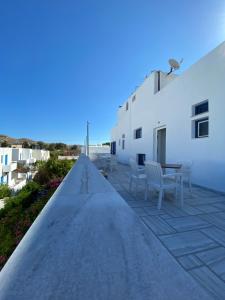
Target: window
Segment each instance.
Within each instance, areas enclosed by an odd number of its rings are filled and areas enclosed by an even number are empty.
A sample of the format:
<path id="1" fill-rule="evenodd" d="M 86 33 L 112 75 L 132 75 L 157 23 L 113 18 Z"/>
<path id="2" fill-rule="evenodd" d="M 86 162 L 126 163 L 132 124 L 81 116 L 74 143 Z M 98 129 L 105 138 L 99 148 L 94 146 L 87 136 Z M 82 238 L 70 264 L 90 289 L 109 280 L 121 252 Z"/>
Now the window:
<path id="1" fill-rule="evenodd" d="M 122 143 L 122 148 L 124 151 L 125 147 L 125 140 L 123 138 Z"/>
<path id="2" fill-rule="evenodd" d="M 122 134 L 122 138 L 125 138 L 125 134 Z"/>
<path id="3" fill-rule="evenodd" d="M 205 101 L 200 103 L 193 106 L 193 116 L 195 116 L 209 111 L 208 108 L 208 100 Z"/>
<path id="4" fill-rule="evenodd" d="M 135 94 L 132 98 L 132 102 L 134 102 L 136 100 L 136 96 Z"/>
<path id="5" fill-rule="evenodd" d="M 134 130 L 134 138 L 137 139 L 142 138 L 142 128 L 137 128 L 139 129 Z"/>
<path id="6" fill-rule="evenodd" d="M 128 111 L 129 105 L 128 101 L 127 103 L 126 101 L 126 111 Z"/>
<path id="7" fill-rule="evenodd" d="M 144 165 L 145 159 L 146 159 L 146 155 L 144 154 L 137 154 L 137 161 L 138 165 Z"/>
<path id="8" fill-rule="evenodd" d="M 209 137 L 208 136 L 209 130 L 209 127 L 208 122 L 209 124 L 208 116 L 207 118 L 199 119 L 194 121 L 195 123 L 195 138 Z"/>

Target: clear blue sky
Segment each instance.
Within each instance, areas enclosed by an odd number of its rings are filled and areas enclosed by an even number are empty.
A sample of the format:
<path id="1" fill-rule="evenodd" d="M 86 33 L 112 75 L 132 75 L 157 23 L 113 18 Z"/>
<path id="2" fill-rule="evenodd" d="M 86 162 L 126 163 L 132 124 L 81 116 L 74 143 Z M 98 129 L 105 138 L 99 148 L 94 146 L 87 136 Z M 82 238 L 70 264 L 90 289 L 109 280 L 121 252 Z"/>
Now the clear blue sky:
<path id="1" fill-rule="evenodd" d="M 51 0 L 0 0 L 0 133 L 16 137 L 26 137 L 50 142 L 59 141 L 70 143 L 83 143 L 85 135 L 85 121 L 90 120 L 91 143 L 100 142 L 109 140 L 110 130 L 116 121 L 116 109 L 152 69 L 168 70 L 167 59 L 172 57 L 185 59 L 181 69 L 184 70 L 220 43 L 225 39 L 225 0 L 176 0 L 169 1 L 133 0 Z"/>

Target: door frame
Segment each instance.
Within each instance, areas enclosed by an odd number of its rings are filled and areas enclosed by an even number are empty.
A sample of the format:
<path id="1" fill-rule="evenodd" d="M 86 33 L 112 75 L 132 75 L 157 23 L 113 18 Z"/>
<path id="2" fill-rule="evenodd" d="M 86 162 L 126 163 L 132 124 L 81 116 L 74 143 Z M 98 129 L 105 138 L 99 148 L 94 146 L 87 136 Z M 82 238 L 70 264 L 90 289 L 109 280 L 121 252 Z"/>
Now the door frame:
<path id="1" fill-rule="evenodd" d="M 157 162 L 157 144 L 158 146 L 157 139 L 157 134 L 159 130 L 166 129 L 167 132 L 167 130 L 166 125 L 162 125 L 158 127 L 155 127 L 153 130 L 153 160 Z M 165 152 L 165 156 L 166 158 L 166 154 Z"/>

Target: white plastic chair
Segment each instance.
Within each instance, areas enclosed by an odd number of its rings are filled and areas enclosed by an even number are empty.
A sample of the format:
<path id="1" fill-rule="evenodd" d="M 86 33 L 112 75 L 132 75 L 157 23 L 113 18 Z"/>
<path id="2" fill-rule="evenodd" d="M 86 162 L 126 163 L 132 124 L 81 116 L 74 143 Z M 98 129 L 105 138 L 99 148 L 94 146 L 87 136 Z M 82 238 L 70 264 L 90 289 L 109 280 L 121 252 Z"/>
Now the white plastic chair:
<path id="1" fill-rule="evenodd" d="M 108 160 L 109 164 L 109 168 L 111 172 L 115 169 L 117 168 L 117 157 L 115 155 L 111 155 L 109 159 Z"/>
<path id="2" fill-rule="evenodd" d="M 136 183 L 136 187 L 135 191 L 137 194 L 138 187 L 138 183 L 142 180 L 146 180 L 146 176 L 145 171 L 144 169 L 139 169 L 139 168 L 135 160 L 131 158 L 129 161 L 131 169 L 130 172 L 129 191 L 130 189 L 130 192 L 132 188 L 132 184 L 134 180 Z"/>
<path id="3" fill-rule="evenodd" d="M 191 161 L 181 161 L 177 162 L 177 163 L 182 165 L 178 172 L 183 174 L 183 180 L 187 180 L 188 185 L 190 193 L 192 193 L 192 189 L 191 176 L 192 171 L 191 168 L 193 164 L 193 162 Z"/>
<path id="4" fill-rule="evenodd" d="M 147 200 L 147 194 L 151 189 L 159 191 L 158 205 L 158 209 L 161 209 L 162 201 L 165 189 L 166 190 L 174 190 L 175 194 L 175 199 L 177 196 L 177 192 L 179 187 L 180 189 L 180 194 L 181 206 L 183 206 L 183 186 L 182 173 L 177 173 L 179 172 L 163 175 L 162 169 L 160 164 L 156 162 L 151 161 L 147 161 L 146 163 L 145 161 L 145 168 L 147 179 L 146 178 L 146 183 L 145 200 Z"/>

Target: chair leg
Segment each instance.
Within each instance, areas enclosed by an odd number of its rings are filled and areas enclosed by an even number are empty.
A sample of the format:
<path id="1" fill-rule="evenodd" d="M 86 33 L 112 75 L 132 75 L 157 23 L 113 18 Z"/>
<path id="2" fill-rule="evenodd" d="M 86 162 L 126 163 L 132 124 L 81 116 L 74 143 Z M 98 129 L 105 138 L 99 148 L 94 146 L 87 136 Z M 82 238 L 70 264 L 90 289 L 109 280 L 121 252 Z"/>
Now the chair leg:
<path id="1" fill-rule="evenodd" d="M 191 180 L 191 176 L 189 176 L 189 191 L 192 195 L 192 187 Z"/>
<path id="2" fill-rule="evenodd" d="M 160 210 L 161 209 L 163 194 L 163 190 L 161 189 L 159 193 L 158 206 L 157 208 Z"/>

